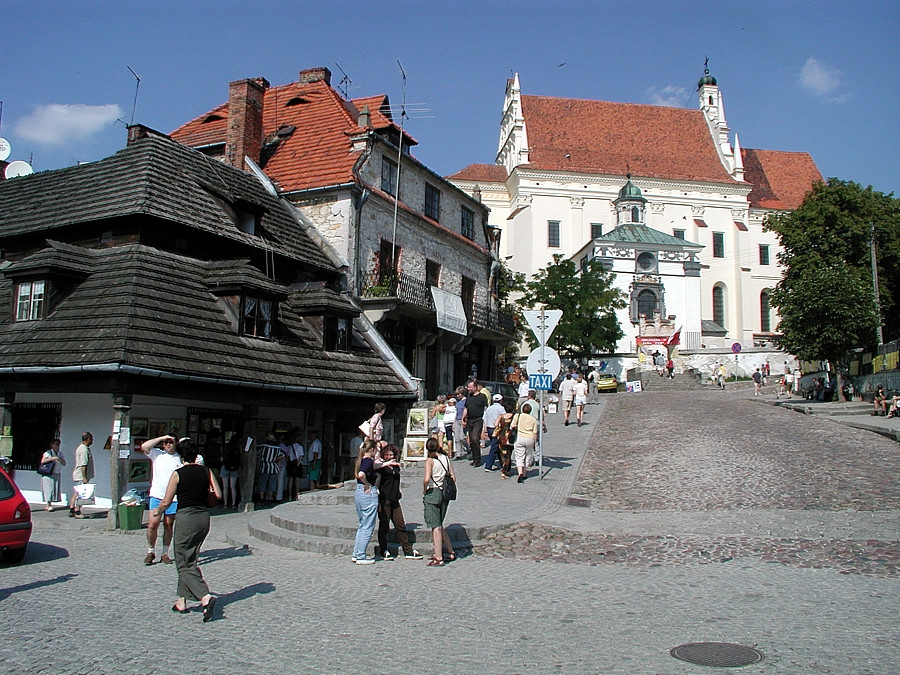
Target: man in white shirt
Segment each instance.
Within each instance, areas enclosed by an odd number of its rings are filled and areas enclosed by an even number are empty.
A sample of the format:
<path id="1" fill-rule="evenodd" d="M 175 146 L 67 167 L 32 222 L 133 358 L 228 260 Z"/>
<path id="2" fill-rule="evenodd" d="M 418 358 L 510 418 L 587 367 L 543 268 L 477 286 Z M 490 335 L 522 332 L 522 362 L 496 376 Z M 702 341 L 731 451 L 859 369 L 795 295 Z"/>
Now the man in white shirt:
<path id="1" fill-rule="evenodd" d="M 152 479 L 149 493 L 150 497 L 147 533 L 148 551 L 144 561 L 144 565 L 152 565 L 156 557 L 155 550 L 160 520 L 163 524 L 163 548 L 160 563 L 169 564 L 173 562 L 168 553 L 171 544 L 177 506 L 177 496 L 161 517 L 153 515 L 165 495 L 169 481 L 174 471 L 182 465 L 181 459 L 176 451 L 175 438 L 169 435 L 165 435 L 144 442 L 141 446 L 141 451 L 149 457 L 152 465 Z"/>
<path id="2" fill-rule="evenodd" d="M 307 453 L 307 460 L 309 467 L 309 471 L 310 489 L 317 489 L 321 471 L 322 443 L 318 436 L 318 432 L 312 431 L 309 436 L 312 440 L 309 445 Z"/>
<path id="3" fill-rule="evenodd" d="M 519 383 L 517 393 L 519 401 L 516 403 L 520 406 L 522 402 L 528 398 L 529 387 L 529 383 L 528 379 L 524 379 Z"/>
<path id="4" fill-rule="evenodd" d="M 502 403 L 504 397 L 498 393 L 493 395 L 492 400 L 492 404 L 485 410 L 483 418 L 490 445 L 489 453 L 485 460 L 485 471 L 489 472 L 494 471 L 493 465 L 497 455 L 499 443 L 499 439 L 493 436 L 494 429 L 498 420 L 501 415 L 505 414 L 505 408 Z"/>
<path id="5" fill-rule="evenodd" d="M 574 389 L 575 381 L 571 376 L 567 375 L 564 380 L 560 383 L 559 389 L 560 397 L 563 403 L 564 419 L 565 419 L 564 426 L 568 426 L 569 424 L 570 413 L 574 398 Z"/>

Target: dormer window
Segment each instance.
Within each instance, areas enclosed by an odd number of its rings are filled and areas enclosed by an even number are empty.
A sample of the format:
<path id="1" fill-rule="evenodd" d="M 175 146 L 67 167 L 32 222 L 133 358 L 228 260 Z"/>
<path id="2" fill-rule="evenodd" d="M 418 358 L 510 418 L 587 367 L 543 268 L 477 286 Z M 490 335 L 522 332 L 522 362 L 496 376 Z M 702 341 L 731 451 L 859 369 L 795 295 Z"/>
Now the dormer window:
<path id="1" fill-rule="evenodd" d="M 275 307 L 273 301 L 250 296 L 243 296 L 242 300 L 241 325 L 241 334 L 247 336 L 268 339 L 272 339 L 272 329 L 275 318 Z"/>
<path id="2" fill-rule="evenodd" d="M 46 282 L 42 280 L 19 282 L 16 287 L 16 321 L 32 321 L 44 318 L 45 296 Z"/>
<path id="3" fill-rule="evenodd" d="M 349 318 L 341 316 L 326 316 L 324 322 L 324 349 L 327 351 L 350 352 L 350 343 L 351 323 Z"/>

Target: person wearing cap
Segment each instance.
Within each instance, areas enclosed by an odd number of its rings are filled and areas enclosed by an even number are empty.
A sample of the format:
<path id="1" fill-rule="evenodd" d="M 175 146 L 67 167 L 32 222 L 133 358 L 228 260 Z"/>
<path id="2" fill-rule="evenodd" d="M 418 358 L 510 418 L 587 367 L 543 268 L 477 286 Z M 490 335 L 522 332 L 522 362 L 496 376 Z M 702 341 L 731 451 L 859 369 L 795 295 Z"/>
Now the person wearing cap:
<path id="1" fill-rule="evenodd" d="M 172 564 L 174 560 L 168 555 L 173 536 L 173 530 L 177 508 L 177 496 L 162 514 L 155 515 L 161 502 L 165 498 L 168 485 L 173 472 L 182 465 L 181 457 L 176 452 L 176 439 L 170 435 L 164 435 L 145 441 L 141 446 L 141 451 L 150 459 L 152 467 L 152 475 L 149 493 L 150 497 L 147 532 L 148 550 L 144 560 L 144 565 L 153 565 L 156 559 L 156 545 L 160 521 L 163 525 L 163 546 L 160 561 L 165 564 Z"/>
<path id="2" fill-rule="evenodd" d="M 499 439 L 494 437 L 494 430 L 501 415 L 505 414 L 505 408 L 503 405 L 503 396 L 497 393 L 492 396 L 492 404 L 485 410 L 484 417 L 484 423 L 487 435 L 490 440 L 490 445 L 489 452 L 485 460 L 485 471 L 490 472 L 495 470 L 493 466 L 498 453 Z"/>

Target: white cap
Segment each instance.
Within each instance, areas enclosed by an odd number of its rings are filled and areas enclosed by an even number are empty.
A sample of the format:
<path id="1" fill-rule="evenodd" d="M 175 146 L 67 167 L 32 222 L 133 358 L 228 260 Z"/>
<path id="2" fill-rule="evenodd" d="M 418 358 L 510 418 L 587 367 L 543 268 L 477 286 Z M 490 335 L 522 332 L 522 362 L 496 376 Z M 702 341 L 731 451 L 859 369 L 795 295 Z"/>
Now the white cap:
<path id="1" fill-rule="evenodd" d="M 500 394 L 498 393 L 493 395 L 493 400 L 496 401 L 501 401 L 503 400 L 503 396 Z"/>

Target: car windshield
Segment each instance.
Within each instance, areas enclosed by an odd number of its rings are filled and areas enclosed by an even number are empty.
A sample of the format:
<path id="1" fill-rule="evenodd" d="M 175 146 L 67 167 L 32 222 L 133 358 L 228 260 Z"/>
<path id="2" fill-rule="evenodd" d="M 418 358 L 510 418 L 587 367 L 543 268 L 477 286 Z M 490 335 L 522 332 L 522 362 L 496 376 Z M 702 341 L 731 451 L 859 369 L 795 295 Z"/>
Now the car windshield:
<path id="1" fill-rule="evenodd" d="M 16 489 L 4 473 L 0 472 L 0 501 L 8 499 L 16 495 Z"/>

